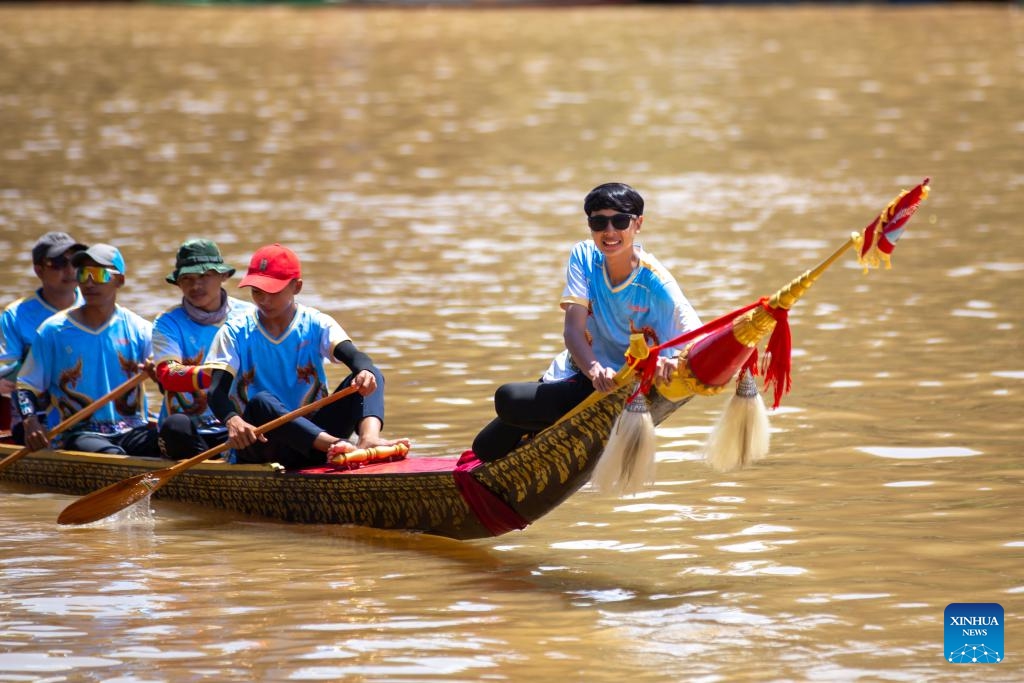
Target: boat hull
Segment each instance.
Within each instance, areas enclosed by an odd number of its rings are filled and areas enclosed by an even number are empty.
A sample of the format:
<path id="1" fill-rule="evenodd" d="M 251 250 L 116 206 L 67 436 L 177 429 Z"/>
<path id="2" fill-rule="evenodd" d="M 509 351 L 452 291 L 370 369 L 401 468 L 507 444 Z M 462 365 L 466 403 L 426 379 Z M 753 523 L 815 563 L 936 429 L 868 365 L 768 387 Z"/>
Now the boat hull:
<path id="1" fill-rule="evenodd" d="M 455 456 L 414 458 L 338 472 L 325 469 L 290 473 L 275 465 L 237 465 L 203 462 L 170 479 L 153 497 L 300 524 L 348 524 L 384 529 L 414 530 L 457 539 L 487 538 L 533 523 L 568 498 L 587 482 L 630 391 L 625 387 L 612 394 L 592 397 L 577 412 L 533 438 L 499 461 L 484 463 Z M 133 476 L 169 467 L 167 460 L 46 449 L 27 455 L 0 472 L 0 480 L 73 495 L 84 495 Z M 652 406 L 658 422 L 679 406 L 660 398 Z M 2 446 L 0 457 L 15 451 L 16 447 Z"/>

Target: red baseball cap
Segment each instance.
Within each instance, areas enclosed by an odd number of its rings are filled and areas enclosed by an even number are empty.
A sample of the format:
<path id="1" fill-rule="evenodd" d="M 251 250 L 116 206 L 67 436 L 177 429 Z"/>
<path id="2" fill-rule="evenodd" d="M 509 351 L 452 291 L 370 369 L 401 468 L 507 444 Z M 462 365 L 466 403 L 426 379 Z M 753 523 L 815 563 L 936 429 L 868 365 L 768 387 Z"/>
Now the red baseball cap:
<path id="1" fill-rule="evenodd" d="M 259 248 L 252 256 L 248 268 L 247 274 L 243 277 L 238 286 L 242 287 L 251 286 L 270 293 L 276 293 L 282 290 L 293 280 L 301 278 L 301 271 L 299 259 L 294 252 L 278 243 Z"/>

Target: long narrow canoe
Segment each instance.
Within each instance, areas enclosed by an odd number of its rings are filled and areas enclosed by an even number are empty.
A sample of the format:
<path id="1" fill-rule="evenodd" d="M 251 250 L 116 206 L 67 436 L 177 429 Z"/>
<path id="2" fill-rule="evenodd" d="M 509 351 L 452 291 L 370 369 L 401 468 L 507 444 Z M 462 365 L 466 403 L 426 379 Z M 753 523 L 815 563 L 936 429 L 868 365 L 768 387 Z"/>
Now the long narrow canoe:
<path id="1" fill-rule="evenodd" d="M 499 461 L 483 463 L 469 456 L 415 457 L 348 470 L 318 469 L 289 472 L 276 465 L 246 465 L 205 462 L 182 473 L 156 492 L 154 497 L 221 509 L 258 517 L 305 524 L 348 524 L 387 529 L 415 530 L 458 539 L 490 537 L 527 526 L 542 517 L 586 484 L 631 389 L 625 386 L 615 393 L 593 397 L 580 411 L 533 438 Z M 168 467 L 168 460 L 56 450 L 37 451 L 0 471 L 0 479 L 44 490 L 81 496 L 132 476 Z M 652 416 L 659 422 L 681 405 L 658 397 L 652 402 Z M 0 445 L 0 459 L 18 448 Z"/>
<path id="2" fill-rule="evenodd" d="M 634 388 L 635 375 L 639 376 L 656 425 L 695 395 L 713 395 L 723 391 L 737 374 L 754 366 L 758 343 L 769 336 L 766 379 L 774 378 L 776 405 L 788 386 L 790 364 L 788 310 L 841 255 L 856 245 L 860 251 L 858 261 L 866 268 L 888 262 L 896 240 L 928 191 L 927 179 L 913 189 L 901 192 L 861 234 L 853 233 L 832 255 L 773 294 L 664 344 L 680 347 L 682 363 L 669 382 L 655 389 L 649 383 L 658 347 L 649 350 L 642 338 L 627 354 L 627 363 L 616 377 L 619 389 L 608 394 L 595 393 L 556 424 L 544 430 L 498 461 L 481 464 L 471 453 L 448 457 L 413 458 L 341 472 L 325 469 L 288 472 L 273 465 L 238 465 L 202 463 L 180 473 L 155 492 L 154 496 L 283 521 L 312 524 L 348 524 L 387 529 L 415 530 L 458 539 L 490 537 L 524 527 L 538 520 L 587 483 Z M 71 494 L 87 494 L 134 476 L 168 467 L 164 460 L 44 450 L 21 458 L 0 471 L 0 479 Z M 0 447 L 0 456 L 10 455 L 17 447 Z"/>

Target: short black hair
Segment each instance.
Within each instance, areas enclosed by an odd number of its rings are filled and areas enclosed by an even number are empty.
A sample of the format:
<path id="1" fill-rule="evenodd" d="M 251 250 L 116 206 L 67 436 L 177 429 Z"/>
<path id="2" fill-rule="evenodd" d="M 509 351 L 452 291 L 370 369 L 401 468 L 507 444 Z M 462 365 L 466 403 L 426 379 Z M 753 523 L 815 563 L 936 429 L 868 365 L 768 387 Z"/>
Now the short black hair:
<path id="1" fill-rule="evenodd" d="M 585 198 L 583 207 L 586 215 L 590 217 L 594 212 L 606 209 L 610 209 L 639 216 L 643 216 L 644 206 L 644 201 L 641 195 L 632 187 L 623 183 L 612 182 L 600 185 L 591 190 Z"/>

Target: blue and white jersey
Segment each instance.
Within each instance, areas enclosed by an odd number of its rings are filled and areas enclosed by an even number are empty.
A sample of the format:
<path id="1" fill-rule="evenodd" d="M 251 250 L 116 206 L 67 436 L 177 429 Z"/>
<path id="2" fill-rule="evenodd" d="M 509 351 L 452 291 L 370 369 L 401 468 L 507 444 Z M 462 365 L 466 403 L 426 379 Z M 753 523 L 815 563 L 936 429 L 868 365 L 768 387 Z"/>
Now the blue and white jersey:
<path id="1" fill-rule="evenodd" d="M 252 303 L 232 297 L 227 297 L 227 315 L 224 322 L 216 325 L 199 323 L 189 317 L 184 306 L 180 304 L 166 311 L 155 319 L 153 333 L 153 348 L 154 364 L 158 366 L 165 361 L 174 361 L 191 367 L 202 364 L 216 334 L 224 323 L 254 313 L 255 307 Z M 220 431 L 225 429 L 209 409 L 205 391 L 197 390 L 193 392 L 165 391 L 158 420 L 161 426 L 170 414 L 186 413 L 201 432 Z"/>
<path id="2" fill-rule="evenodd" d="M 652 345 L 665 342 L 701 325 L 699 318 L 672 275 L 655 257 L 636 244 L 635 249 L 639 263 L 627 280 L 613 288 L 605 271 L 605 257 L 591 239 L 576 244 L 571 251 L 567 268 L 566 284 L 559 302 L 564 311 L 571 303 L 588 308 L 587 332 L 596 358 L 604 366 L 618 370 L 624 363 L 631 333 L 643 331 Z M 545 382 L 564 380 L 579 371 L 567 349 L 554 359 L 542 378 Z M 665 356 L 677 356 L 680 349 L 668 348 L 659 352 Z"/>
<path id="3" fill-rule="evenodd" d="M 0 316 L 0 377 L 9 377 L 13 380 L 36 337 L 37 329 L 42 322 L 60 311 L 43 300 L 41 287 L 33 295 L 21 298 L 8 305 Z M 78 306 L 84 303 L 80 292 L 76 291 L 76 299 L 73 306 Z"/>
<path id="4" fill-rule="evenodd" d="M 290 411 L 328 395 L 328 390 L 324 361 L 339 363 L 334 357 L 335 347 L 351 338 L 336 320 L 316 309 L 297 304 L 295 315 L 282 336 L 272 337 L 260 323 L 257 311 L 227 322 L 218 330 L 206 358 L 205 365 L 230 372 L 234 378 L 230 396 L 236 411 L 242 415 L 250 397 L 262 391 L 272 392 Z"/>
<path id="5" fill-rule="evenodd" d="M 48 393 L 51 404 L 57 406 L 62 421 L 138 374 L 138 368 L 152 353 L 152 324 L 131 311 L 116 305 L 114 312 L 108 321 L 98 329 L 89 328 L 74 320 L 70 314 L 74 309 L 51 316 L 38 328 L 38 335 L 18 376 L 18 389 L 31 389 L 38 397 Z M 89 418 L 70 428 L 68 432 L 85 432 L 109 435 L 123 433 L 146 423 L 148 414 L 145 391 L 140 386 L 125 395 L 103 405 Z"/>
<path id="6" fill-rule="evenodd" d="M 38 327 L 45 320 L 60 311 L 43 300 L 41 287 L 33 295 L 21 298 L 8 305 L 0 316 L 0 377 L 16 380 L 17 375 L 36 337 Z M 57 425 L 61 419 L 57 410 L 54 408 L 47 413 L 44 427 L 48 429 Z M 12 425 L 18 424 L 21 420 L 16 401 L 12 401 Z M 78 306 L 85 302 L 77 289 L 74 306 Z"/>

